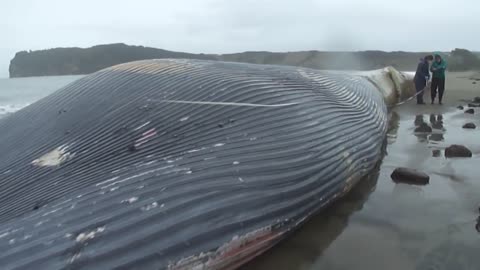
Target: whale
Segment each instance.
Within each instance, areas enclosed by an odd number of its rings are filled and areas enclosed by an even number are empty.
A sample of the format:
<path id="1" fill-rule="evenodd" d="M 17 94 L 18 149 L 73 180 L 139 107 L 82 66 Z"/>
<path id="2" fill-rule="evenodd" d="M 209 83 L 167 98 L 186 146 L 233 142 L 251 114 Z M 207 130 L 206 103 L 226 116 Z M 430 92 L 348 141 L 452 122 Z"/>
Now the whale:
<path id="1" fill-rule="evenodd" d="M 324 71 L 298 67 L 180 59 L 157 59 L 132 62 L 107 68 L 81 78 L 46 97 L 0 120 L 0 264 L 2 269 L 157 269 L 179 270 L 194 269 L 236 269 L 269 249 L 299 228 L 313 216 L 346 194 L 380 163 L 387 131 L 389 108 L 412 94 L 411 76 L 389 67 L 372 71 Z"/>

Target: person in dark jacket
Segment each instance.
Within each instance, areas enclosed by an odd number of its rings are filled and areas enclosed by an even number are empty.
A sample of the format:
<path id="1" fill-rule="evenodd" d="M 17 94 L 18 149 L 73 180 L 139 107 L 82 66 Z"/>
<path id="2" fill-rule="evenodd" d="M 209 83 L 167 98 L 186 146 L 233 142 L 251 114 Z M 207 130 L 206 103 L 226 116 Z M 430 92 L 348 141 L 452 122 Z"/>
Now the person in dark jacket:
<path id="1" fill-rule="evenodd" d="M 433 59 L 433 55 L 428 55 L 421 59 L 420 59 L 414 78 L 414 82 L 417 94 L 417 104 L 426 104 L 423 100 L 424 90 L 430 77 L 429 68 L 429 61 L 430 63 Z"/>
<path id="2" fill-rule="evenodd" d="M 446 62 L 439 53 L 435 53 L 434 56 L 435 56 L 435 60 L 432 64 L 430 69 L 432 72 L 431 95 L 431 104 L 435 104 L 434 103 L 438 90 L 438 98 L 440 106 L 442 103 L 442 99 L 444 94 L 445 86 L 445 73 L 447 66 Z"/>

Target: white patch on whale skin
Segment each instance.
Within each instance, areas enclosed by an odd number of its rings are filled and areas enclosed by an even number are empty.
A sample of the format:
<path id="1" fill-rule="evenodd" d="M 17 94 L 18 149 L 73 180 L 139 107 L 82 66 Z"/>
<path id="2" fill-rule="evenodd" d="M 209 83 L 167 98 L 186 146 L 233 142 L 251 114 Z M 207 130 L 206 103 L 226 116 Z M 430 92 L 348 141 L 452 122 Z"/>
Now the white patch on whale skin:
<path id="1" fill-rule="evenodd" d="M 142 207 L 141 208 L 142 211 L 148 211 L 152 209 L 157 207 L 158 205 L 157 201 Z"/>
<path id="2" fill-rule="evenodd" d="M 68 263 L 71 264 L 75 262 L 75 260 L 77 260 L 81 255 L 81 253 L 77 253 L 75 254 L 69 259 Z"/>
<path id="3" fill-rule="evenodd" d="M 97 229 L 90 232 L 86 232 L 78 234 L 75 240 L 77 241 L 75 242 L 84 242 L 88 240 L 93 239 L 97 233 L 101 233 L 105 231 L 105 227 L 98 227 Z"/>
<path id="4" fill-rule="evenodd" d="M 193 153 L 201 151 L 207 149 L 204 147 L 197 149 L 193 149 L 186 152 L 188 153 Z"/>
<path id="5" fill-rule="evenodd" d="M 122 203 L 127 203 L 131 204 L 137 201 L 138 199 L 138 197 L 132 197 L 128 199 L 122 201 Z"/>
<path id="6" fill-rule="evenodd" d="M 158 134 L 155 128 L 151 128 L 151 129 L 143 133 L 140 138 L 135 141 L 134 146 L 137 147 L 138 147 L 149 141 Z"/>
<path id="7" fill-rule="evenodd" d="M 58 208 L 47 212 L 42 215 L 43 217 L 54 213 L 62 209 L 63 208 Z"/>
<path id="8" fill-rule="evenodd" d="M 112 182 L 118 179 L 119 177 L 117 176 L 109 179 L 96 184 L 96 186 L 100 186 L 107 183 Z"/>
<path id="9" fill-rule="evenodd" d="M 170 166 L 166 166 L 159 168 L 155 169 L 146 171 L 138 174 L 121 179 L 120 177 L 115 177 L 107 180 L 100 183 L 96 184 L 96 186 L 102 186 L 101 189 L 105 189 L 110 188 L 121 183 L 123 183 L 133 179 L 157 172 L 175 167 L 172 165 L 168 165 Z"/>
<path id="10" fill-rule="evenodd" d="M 35 166 L 44 167 L 58 166 L 67 161 L 71 159 L 75 156 L 75 153 L 73 153 L 67 152 L 68 146 L 69 145 L 63 145 L 58 147 L 52 151 L 44 155 L 39 158 L 32 161 L 31 164 Z"/>
<path id="11" fill-rule="evenodd" d="M 38 227 L 44 224 L 44 223 L 49 221 L 49 219 L 45 220 L 42 220 L 36 223 L 35 226 L 36 227 Z"/>
<path id="12" fill-rule="evenodd" d="M 137 131 L 141 129 L 151 123 L 150 122 L 150 121 L 147 122 L 135 128 L 134 131 Z"/>

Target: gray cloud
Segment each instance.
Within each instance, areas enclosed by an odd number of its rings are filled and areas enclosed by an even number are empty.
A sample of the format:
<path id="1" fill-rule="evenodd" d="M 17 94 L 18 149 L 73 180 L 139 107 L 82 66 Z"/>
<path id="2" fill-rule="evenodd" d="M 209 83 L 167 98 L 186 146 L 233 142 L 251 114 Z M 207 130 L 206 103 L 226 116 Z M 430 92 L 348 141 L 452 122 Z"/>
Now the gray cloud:
<path id="1" fill-rule="evenodd" d="M 367 1 L 347 0 L 180 0 L 173 1 L 141 0 L 132 1 L 102 0 L 67 1 L 63 0 L 17 0 L 0 3 L 0 32 L 2 39 L 0 46 L 0 77 L 6 76 L 9 62 L 16 51 L 72 46 L 86 47 L 98 44 L 117 42 L 150 46 L 179 51 L 214 53 L 223 53 L 253 50 L 285 51 L 304 50 L 363 50 L 367 49 L 416 51 L 449 50 L 459 47 L 480 51 L 480 39 L 475 33 L 480 21 L 475 13 L 480 7 L 478 0 L 410 0 L 396 1 L 372 0 Z"/>

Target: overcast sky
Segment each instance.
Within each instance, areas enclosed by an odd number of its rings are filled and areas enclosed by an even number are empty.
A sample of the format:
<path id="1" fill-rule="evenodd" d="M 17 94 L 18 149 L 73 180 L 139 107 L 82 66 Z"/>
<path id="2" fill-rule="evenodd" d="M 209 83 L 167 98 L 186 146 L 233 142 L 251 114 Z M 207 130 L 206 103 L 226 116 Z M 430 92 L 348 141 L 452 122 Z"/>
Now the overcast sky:
<path id="1" fill-rule="evenodd" d="M 376 0 L 136 0 L 132 1 L 112 0 L 6 0 L 0 2 L 0 77 L 7 77 L 9 61 L 18 50 L 33 50 L 57 47 L 87 47 L 98 44 L 122 42 L 133 45 L 143 45 L 172 50 L 199 53 L 224 53 L 254 50 L 283 51 L 310 50 L 364 50 L 368 49 L 416 51 L 451 50 L 457 47 L 480 51 L 480 16 L 480 0 L 400 0 L 396 1 Z"/>

